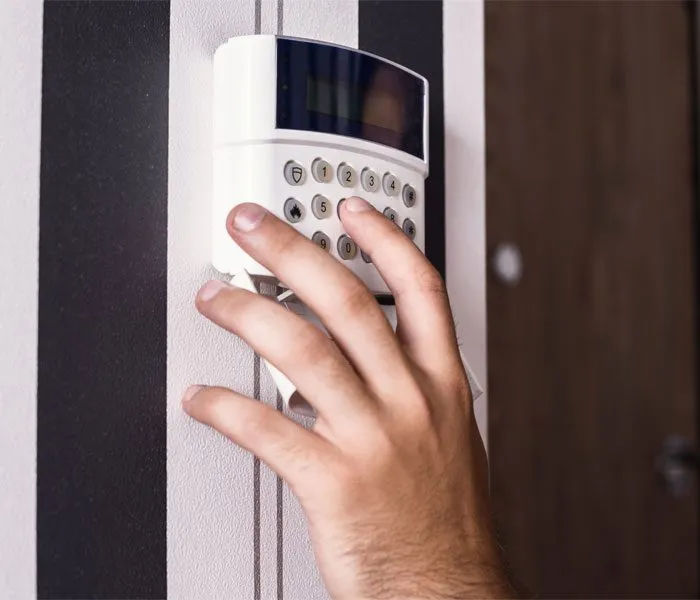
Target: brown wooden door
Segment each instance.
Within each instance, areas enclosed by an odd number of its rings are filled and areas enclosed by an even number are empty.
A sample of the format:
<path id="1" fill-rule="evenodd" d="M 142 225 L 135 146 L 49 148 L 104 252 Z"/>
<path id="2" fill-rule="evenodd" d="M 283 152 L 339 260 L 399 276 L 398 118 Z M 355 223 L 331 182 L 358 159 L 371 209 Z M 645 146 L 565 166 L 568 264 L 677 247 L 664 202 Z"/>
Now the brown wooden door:
<path id="1" fill-rule="evenodd" d="M 490 451 L 495 508 L 505 550 L 515 574 L 532 592 L 549 597 L 595 596 L 676 597 L 698 594 L 698 498 L 696 485 L 680 498 L 665 490 L 654 464 L 666 437 L 681 434 L 696 444 L 697 402 L 695 204 L 692 12 L 685 3 L 591 2 L 587 3 L 491 2 L 486 4 L 487 231 L 489 249 L 512 241 L 522 252 L 524 271 L 520 284 L 510 287 L 491 274 L 488 289 Z"/>

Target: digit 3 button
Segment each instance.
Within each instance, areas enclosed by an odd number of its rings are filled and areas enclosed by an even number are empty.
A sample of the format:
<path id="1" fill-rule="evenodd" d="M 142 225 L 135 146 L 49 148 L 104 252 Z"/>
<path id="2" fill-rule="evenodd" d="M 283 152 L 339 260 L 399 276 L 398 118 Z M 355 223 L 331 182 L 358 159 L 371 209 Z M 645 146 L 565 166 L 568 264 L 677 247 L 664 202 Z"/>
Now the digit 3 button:
<path id="1" fill-rule="evenodd" d="M 357 247 L 355 243 L 349 236 L 345 235 L 341 235 L 337 243 L 337 247 L 338 253 L 341 258 L 345 260 L 350 260 L 355 257 L 357 251 Z"/>
<path id="2" fill-rule="evenodd" d="M 325 159 L 317 158 L 312 162 L 311 171 L 315 180 L 321 183 L 329 183 L 333 177 L 333 170 L 330 164 Z"/>
<path id="3" fill-rule="evenodd" d="M 376 172 L 368 168 L 364 168 L 361 173 L 361 182 L 362 186 L 366 191 L 371 192 L 376 192 L 379 188 L 379 178 Z"/>
<path id="4" fill-rule="evenodd" d="M 331 242 L 329 237 L 324 232 L 318 231 L 313 234 L 312 238 L 312 242 L 314 243 L 322 249 L 326 251 L 330 251 Z"/>
<path id="5" fill-rule="evenodd" d="M 304 219 L 305 213 L 304 206 L 296 198 L 288 198 L 284 204 L 283 211 L 286 218 L 290 223 L 297 223 Z"/>
<path id="6" fill-rule="evenodd" d="M 403 221 L 402 228 L 404 232 L 411 240 L 415 239 L 416 233 L 416 228 L 415 223 L 410 219 L 408 218 Z"/>
<path id="7" fill-rule="evenodd" d="M 345 187 L 355 187 L 357 180 L 357 175 L 355 170 L 349 165 L 345 163 L 341 163 L 338 167 L 338 171 L 337 173 L 340 184 Z"/>
<path id="8" fill-rule="evenodd" d="M 325 219 L 330 217 L 332 213 L 332 206 L 330 201 L 323 195 L 318 194 L 313 197 L 311 205 L 311 209 L 314 216 L 318 219 Z"/>
<path id="9" fill-rule="evenodd" d="M 393 209 L 389 207 L 386 207 L 383 212 L 384 216 L 394 223 L 394 224 L 398 225 L 398 221 L 399 217 L 397 212 Z"/>
<path id="10" fill-rule="evenodd" d="M 301 185 L 306 181 L 306 171 L 302 165 L 294 161 L 288 161 L 284 167 L 284 176 L 288 184 L 296 186 Z"/>

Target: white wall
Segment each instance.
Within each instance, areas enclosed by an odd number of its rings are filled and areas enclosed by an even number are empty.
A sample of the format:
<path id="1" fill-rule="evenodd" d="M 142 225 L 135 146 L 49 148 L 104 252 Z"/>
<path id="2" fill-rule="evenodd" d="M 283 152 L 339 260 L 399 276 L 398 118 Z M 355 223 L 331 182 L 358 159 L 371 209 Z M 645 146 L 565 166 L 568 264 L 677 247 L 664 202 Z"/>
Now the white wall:
<path id="1" fill-rule="evenodd" d="M 35 594 L 35 506 L 36 419 L 39 181 L 42 36 L 42 0 L 24 0 L 2 3 L 0 14 L 0 215 L 0 386 L 0 596 L 4 599 L 27 599 Z"/>

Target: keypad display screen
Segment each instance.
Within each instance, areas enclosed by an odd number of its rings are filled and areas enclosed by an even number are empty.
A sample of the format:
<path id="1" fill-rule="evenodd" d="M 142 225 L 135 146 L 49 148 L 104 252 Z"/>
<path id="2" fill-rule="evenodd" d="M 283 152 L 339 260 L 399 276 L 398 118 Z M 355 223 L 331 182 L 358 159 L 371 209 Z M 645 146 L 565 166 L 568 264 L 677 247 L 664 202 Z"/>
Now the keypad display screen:
<path id="1" fill-rule="evenodd" d="M 424 142 L 424 84 L 422 79 L 398 67 L 371 56 L 343 48 L 299 40 L 277 39 L 277 128 L 323 132 L 354 137 L 383 144 L 425 159 Z"/>

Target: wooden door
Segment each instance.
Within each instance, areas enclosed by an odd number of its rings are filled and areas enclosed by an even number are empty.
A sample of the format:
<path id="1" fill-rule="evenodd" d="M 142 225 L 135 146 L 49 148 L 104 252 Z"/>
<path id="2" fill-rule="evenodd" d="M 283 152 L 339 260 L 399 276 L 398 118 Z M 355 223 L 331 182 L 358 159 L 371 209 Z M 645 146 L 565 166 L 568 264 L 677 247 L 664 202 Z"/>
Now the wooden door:
<path id="1" fill-rule="evenodd" d="M 698 594 L 698 500 L 696 484 L 678 498 L 665 489 L 654 462 L 668 436 L 683 435 L 696 445 L 697 401 L 696 187 L 695 183 L 692 9 L 680 2 L 635 3 L 627 2 L 491 2 L 486 4 L 487 227 L 489 251 L 504 242 L 513 242 L 522 254 L 522 279 L 513 287 L 492 274 L 488 286 L 489 431 L 493 497 L 503 544 L 517 579 L 542 597 L 680 597 Z"/>

